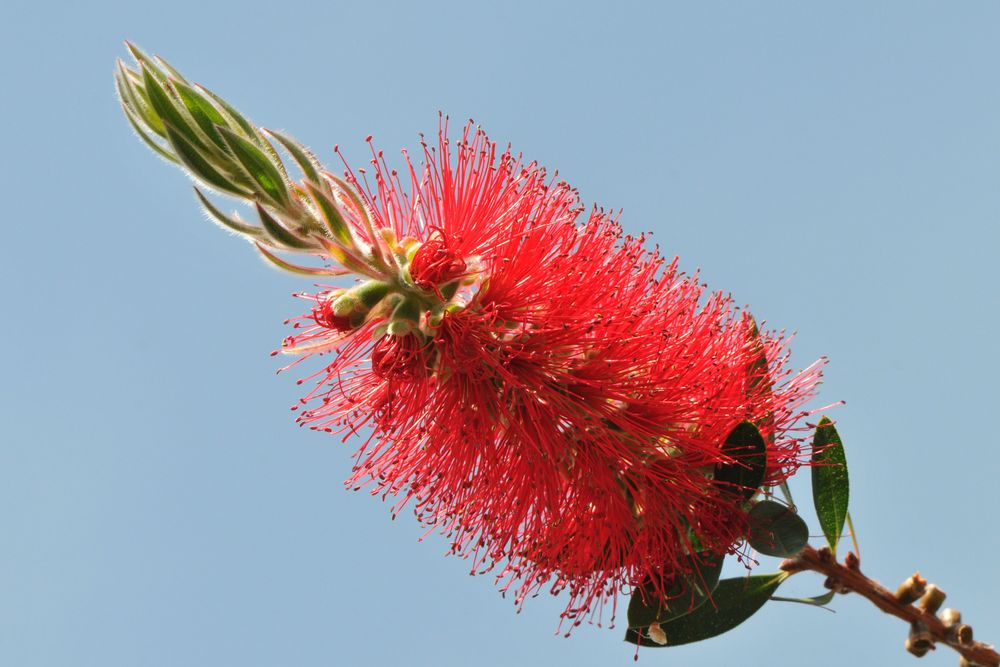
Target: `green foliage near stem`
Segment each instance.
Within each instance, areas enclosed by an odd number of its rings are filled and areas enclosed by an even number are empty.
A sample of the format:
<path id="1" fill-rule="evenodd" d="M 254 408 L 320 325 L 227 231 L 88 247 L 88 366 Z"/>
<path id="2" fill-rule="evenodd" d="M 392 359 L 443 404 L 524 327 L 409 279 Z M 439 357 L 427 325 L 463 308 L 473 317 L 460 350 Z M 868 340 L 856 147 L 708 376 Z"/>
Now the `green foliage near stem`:
<path id="1" fill-rule="evenodd" d="M 769 500 L 764 500 L 755 504 L 748 515 L 749 529 L 747 540 L 751 547 L 762 554 L 778 557 L 789 557 L 795 555 L 805 547 L 808 541 L 808 528 L 804 521 L 788 506 Z"/>
<path id="2" fill-rule="evenodd" d="M 820 421 L 815 432 L 812 457 L 812 486 L 815 509 L 822 529 L 831 549 L 835 552 L 846 520 L 849 497 L 849 481 L 846 457 L 841 439 L 831 420 L 824 416 Z"/>
<path id="3" fill-rule="evenodd" d="M 158 57 L 150 57 L 132 44 L 127 44 L 137 66 L 133 70 L 119 61 L 115 76 L 120 103 L 131 126 L 148 147 L 164 158 L 177 164 L 204 187 L 241 200 L 251 205 L 259 217 L 259 227 L 222 212 L 201 190 L 195 188 L 199 199 L 211 219 L 252 241 L 267 261 L 282 269 L 307 275 L 335 275 L 339 271 L 297 266 L 275 256 L 270 250 L 326 255 L 351 259 L 364 254 L 339 208 L 341 200 L 356 202 L 356 196 L 344 182 L 326 173 L 311 152 L 289 136 L 256 128 L 249 120 L 218 95 L 187 80 L 179 71 Z M 270 138 L 274 139 L 292 158 L 306 179 L 302 184 L 294 182 Z M 354 213 L 363 217 L 369 214 L 355 203 Z"/>
<path id="4" fill-rule="evenodd" d="M 722 453 L 732 459 L 731 463 L 715 465 L 714 480 L 724 489 L 748 499 L 756 494 L 764 479 L 766 471 L 766 442 L 755 425 L 748 420 L 737 425 L 728 435 L 722 448 Z"/>
<path id="5" fill-rule="evenodd" d="M 801 598 L 791 598 L 772 596 L 771 600 L 775 601 L 790 602 L 820 607 L 823 608 L 832 601 L 835 595 L 835 591 L 828 591 L 827 593 L 817 596 Z"/>
<path id="6" fill-rule="evenodd" d="M 639 628 L 648 626 L 654 622 L 663 623 L 690 613 L 707 601 L 719 582 L 724 559 L 720 556 L 704 555 L 694 563 L 694 574 L 676 577 L 662 598 L 655 590 L 650 581 L 633 591 L 628 608 L 628 624 L 630 628 Z"/>
<path id="7" fill-rule="evenodd" d="M 722 580 L 713 592 L 710 600 L 690 613 L 661 624 L 661 628 L 666 635 L 667 645 L 662 645 L 649 639 L 648 633 L 642 629 L 628 628 L 624 641 L 649 647 L 677 646 L 715 637 L 735 628 L 753 615 L 768 601 L 781 584 L 789 575 L 783 572 Z"/>

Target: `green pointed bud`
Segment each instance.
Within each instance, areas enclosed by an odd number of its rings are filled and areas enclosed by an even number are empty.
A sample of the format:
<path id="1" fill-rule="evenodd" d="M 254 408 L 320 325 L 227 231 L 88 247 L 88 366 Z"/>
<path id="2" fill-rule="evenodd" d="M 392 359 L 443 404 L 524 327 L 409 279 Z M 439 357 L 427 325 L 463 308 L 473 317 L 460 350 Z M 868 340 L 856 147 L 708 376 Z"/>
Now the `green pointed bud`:
<path id="1" fill-rule="evenodd" d="M 398 321 L 419 324 L 421 316 L 423 310 L 417 300 L 412 298 L 403 299 L 394 309 L 391 318 L 394 322 Z"/>
<path id="2" fill-rule="evenodd" d="M 356 296 L 366 308 L 370 309 L 383 300 L 389 292 L 389 284 L 381 281 L 370 280 L 350 290 L 350 293 Z"/>
<path id="3" fill-rule="evenodd" d="M 339 317 L 345 317 L 354 313 L 360 302 L 356 297 L 349 293 L 346 293 L 335 299 L 331 307 L 334 314 Z"/>
<path id="4" fill-rule="evenodd" d="M 387 331 L 390 335 L 397 336 L 404 336 L 413 332 L 415 328 L 411 322 L 404 320 L 393 320 L 388 325 Z"/>
<path id="5" fill-rule="evenodd" d="M 380 281 L 370 280 L 349 290 L 337 298 L 332 305 L 332 310 L 336 316 L 348 316 L 354 313 L 367 314 L 370 309 L 381 302 L 389 293 L 390 284 Z"/>
<path id="6" fill-rule="evenodd" d="M 281 206 L 288 204 L 290 196 L 281 171 L 267 154 L 253 143 L 227 127 L 217 125 L 216 130 L 221 136 L 237 164 L 252 181 L 251 185 L 256 192 Z"/>

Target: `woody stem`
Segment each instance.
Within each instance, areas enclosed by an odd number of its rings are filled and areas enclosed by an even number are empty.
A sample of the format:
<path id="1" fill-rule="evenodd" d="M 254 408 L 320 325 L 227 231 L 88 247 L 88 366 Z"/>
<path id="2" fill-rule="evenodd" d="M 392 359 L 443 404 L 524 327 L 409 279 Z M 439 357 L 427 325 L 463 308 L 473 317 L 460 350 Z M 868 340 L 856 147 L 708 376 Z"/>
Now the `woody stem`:
<path id="1" fill-rule="evenodd" d="M 825 575 L 827 588 L 843 593 L 856 593 L 867 599 L 884 612 L 908 622 L 911 628 L 907 649 L 915 655 L 921 656 L 937 644 L 947 645 L 962 655 L 968 663 L 985 667 L 1000 667 L 1000 655 L 989 645 L 972 639 L 971 626 L 959 624 L 958 619 L 941 618 L 935 613 L 944 596 L 934 587 L 938 594 L 937 599 L 931 603 L 931 587 L 924 593 L 926 583 L 917 573 L 909 579 L 894 593 L 862 573 L 859 566 L 859 560 L 854 553 L 848 553 L 843 563 L 838 562 L 828 547 L 817 549 L 807 545 L 798 555 L 783 562 L 780 569 L 787 572 L 812 571 Z M 919 606 L 913 603 L 921 597 Z"/>

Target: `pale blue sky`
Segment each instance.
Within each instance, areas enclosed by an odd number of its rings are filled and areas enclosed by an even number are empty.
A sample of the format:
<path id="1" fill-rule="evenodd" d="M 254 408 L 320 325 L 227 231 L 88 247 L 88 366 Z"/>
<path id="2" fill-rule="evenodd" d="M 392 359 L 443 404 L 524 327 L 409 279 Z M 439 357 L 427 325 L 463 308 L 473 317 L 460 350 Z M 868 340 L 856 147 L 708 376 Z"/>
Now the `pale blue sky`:
<path id="1" fill-rule="evenodd" d="M 419 529 L 408 515 L 391 523 L 387 506 L 366 494 L 343 491 L 353 447 L 295 427 L 288 409 L 300 391 L 268 355 L 285 333 L 280 321 L 302 307 L 288 295 L 306 284 L 268 269 L 242 244 L 203 220 L 184 175 L 151 155 L 130 132 L 113 96 L 112 67 L 128 37 L 222 94 L 260 124 L 288 130 L 333 164 L 333 143 L 361 162 L 369 132 L 390 155 L 436 129 L 437 110 L 478 120 L 493 136 L 558 171 L 590 201 L 621 209 L 628 232 L 651 230 L 665 251 L 777 327 L 796 331 L 794 364 L 831 357 L 821 400 L 848 402 L 836 411 L 853 473 L 853 505 L 866 571 L 893 586 L 917 568 L 946 590 L 982 638 L 1000 643 L 995 554 L 999 552 L 997 410 L 1000 215 L 1000 6 L 993 2 L 703 3 L 211 3 L 44 3 L 7 0 L 0 25 L 0 71 L 5 159 L 0 163 L 5 253 L 0 268 L 5 362 L 0 392 L 0 664 L 14 667 L 220 665 L 628 665 L 633 659 L 622 632 L 583 626 L 568 640 L 553 635 L 563 601 L 539 597 L 519 615 L 485 577 L 472 577 L 437 536 L 418 543 Z M 777 602 L 724 638 L 668 651 L 642 651 L 644 665 L 910 665 L 902 646 L 907 628 L 858 600 L 841 598 L 835 614 Z M 821 581 L 804 574 L 784 592 L 818 593 Z M 957 657 L 941 650 L 922 665 L 957 665 Z M 794 485 L 801 503 L 810 497 L 804 478 Z"/>

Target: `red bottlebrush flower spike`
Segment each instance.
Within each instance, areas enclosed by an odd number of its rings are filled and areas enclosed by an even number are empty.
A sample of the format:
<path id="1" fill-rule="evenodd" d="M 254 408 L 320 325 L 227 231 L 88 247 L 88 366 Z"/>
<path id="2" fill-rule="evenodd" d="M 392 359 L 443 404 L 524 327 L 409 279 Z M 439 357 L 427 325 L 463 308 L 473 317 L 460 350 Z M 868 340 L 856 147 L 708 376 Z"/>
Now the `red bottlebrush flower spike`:
<path id="1" fill-rule="evenodd" d="M 186 81 L 176 70 L 130 46 L 139 70 L 120 64 L 116 76 L 122 107 L 139 136 L 158 154 L 183 166 L 204 186 L 252 203 L 259 225 L 222 212 L 198 189 L 199 198 L 212 220 L 251 240 L 264 259 L 275 267 L 322 280 L 353 273 L 359 280 L 352 286 L 321 286 L 303 315 L 294 319 L 281 351 L 304 358 L 332 353 L 332 360 L 308 378 L 315 385 L 301 400 L 300 424 L 346 437 L 368 430 L 347 484 L 397 498 L 394 512 L 409 504 L 421 522 L 448 535 L 454 552 L 470 559 L 473 571 L 495 570 L 502 590 L 512 592 L 518 603 L 544 587 L 569 593 L 564 618 L 597 617 L 623 587 L 640 587 L 662 596 L 678 576 L 692 573 L 698 562 L 737 550 L 748 532 L 744 497 L 714 471 L 742 463 L 723 444 L 736 425 L 751 421 L 766 441 L 765 485 L 781 484 L 803 460 L 797 425 L 819 379 L 820 363 L 795 376 L 787 368 L 787 338 L 762 331 L 724 295 L 710 293 L 639 238 L 624 235 L 615 217 L 601 210 L 584 211 L 575 190 L 494 143 L 470 123 L 454 143 L 443 120 L 436 145 L 423 144 L 423 163 L 416 167 L 406 155 L 403 177 L 372 147 L 371 172 L 347 169 L 343 178 L 328 173 L 308 150 L 284 134 L 257 129 L 213 94 Z M 281 257 L 287 252 L 321 257 L 324 266 L 302 266 Z M 287 151 L 304 176 L 293 182 L 276 148 Z"/>
<path id="2" fill-rule="evenodd" d="M 746 531 L 745 510 L 712 481 L 710 470 L 728 457 L 720 451 L 727 434 L 742 420 L 754 421 L 769 442 L 767 483 L 779 484 L 802 462 L 801 442 L 793 429 L 819 378 L 819 364 L 794 377 L 786 368 L 786 340 L 758 329 L 725 295 L 706 295 L 696 278 L 683 275 L 640 238 L 624 236 L 615 218 L 595 209 L 579 224 L 582 211 L 575 191 L 562 182 L 550 182 L 544 170 L 495 147 L 480 130 L 467 126 L 460 141 L 451 145 L 444 126 L 436 147 L 425 146 L 425 163 L 419 170 L 407 161 L 410 183 L 406 189 L 376 151 L 372 187 L 348 169 L 345 188 L 356 188 L 359 202 L 345 212 L 357 235 L 405 269 L 402 280 L 413 288 L 361 307 L 369 319 L 365 329 L 340 340 L 338 355 L 320 374 L 299 421 L 319 430 L 353 435 L 363 423 L 372 427 L 348 484 L 399 497 L 394 512 L 410 503 L 420 520 L 450 536 L 453 551 L 471 559 L 473 571 L 496 569 L 502 589 L 514 591 L 518 603 L 543 587 L 570 593 L 565 617 L 596 616 L 621 588 L 651 580 L 660 592 L 693 567 L 690 553 L 719 554 L 736 551 Z M 370 216 L 374 232 L 366 235 L 360 217 Z"/>
<path id="3" fill-rule="evenodd" d="M 136 134 L 158 155 L 179 165 L 203 187 L 250 203 L 259 225 L 223 212 L 198 187 L 194 188 L 210 219 L 251 241 L 263 259 L 276 268 L 322 280 L 354 274 L 353 286 L 319 285 L 306 313 L 293 319 L 281 351 L 303 359 L 332 353 L 332 361 L 298 383 L 316 383 L 296 407 L 301 425 L 347 438 L 367 430 L 347 485 L 395 498 L 394 513 L 409 505 L 421 523 L 449 537 L 452 551 L 471 561 L 472 573 L 494 571 L 502 592 L 512 592 L 517 604 L 545 588 L 568 596 L 563 622 L 595 621 L 629 589 L 627 641 L 640 645 L 676 645 L 717 635 L 753 613 L 791 573 L 808 570 L 823 574 L 830 591 L 857 592 L 913 626 L 905 647 L 918 658 L 940 643 L 960 652 L 963 663 L 999 665 L 1000 657 L 949 610 L 936 615 L 945 594 L 931 585 L 919 603 L 906 581 L 895 595 L 861 573 L 856 547 L 839 563 L 835 551 L 846 524 L 849 489 L 844 449 L 832 421 L 820 419 L 813 439 L 813 496 L 828 548 L 809 547 L 809 529 L 791 508 L 768 498 L 805 461 L 801 422 L 821 377 L 823 359 L 797 374 L 788 369 L 788 336 L 762 330 L 723 293 L 707 294 L 695 276 L 686 276 L 640 238 L 624 235 L 614 216 L 595 208 L 586 215 L 573 188 L 495 144 L 470 123 L 453 144 L 443 118 L 436 146 L 423 143 L 423 162 L 416 168 L 404 152 L 406 172 L 402 178 L 373 147 L 371 182 L 364 168 L 333 176 L 305 146 L 286 135 L 256 127 L 217 95 L 186 80 L 176 69 L 128 44 L 138 66 L 132 70 L 119 60 L 115 78 L 121 107 Z M 724 555 L 751 551 L 786 558 L 779 573 L 743 580 L 719 580 Z M 319 257 L 322 266 L 299 265 L 282 257 L 289 252 Z M 279 150 L 290 156 L 303 176 L 295 183 Z"/>

